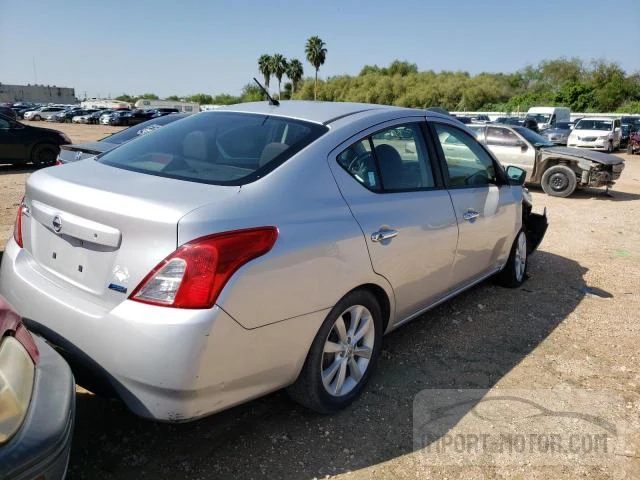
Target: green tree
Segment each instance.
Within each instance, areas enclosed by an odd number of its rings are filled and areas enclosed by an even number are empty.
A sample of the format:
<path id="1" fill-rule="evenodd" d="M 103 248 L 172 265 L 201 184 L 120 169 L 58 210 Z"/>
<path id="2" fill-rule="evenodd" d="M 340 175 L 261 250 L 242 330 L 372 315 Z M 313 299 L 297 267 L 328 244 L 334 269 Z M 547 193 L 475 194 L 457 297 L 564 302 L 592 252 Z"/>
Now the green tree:
<path id="1" fill-rule="evenodd" d="M 116 100 L 129 103 L 135 103 L 136 99 L 130 95 L 128 94 L 123 94 L 116 97 L 115 96 L 115 100 Z"/>
<path id="2" fill-rule="evenodd" d="M 144 93 L 137 98 L 139 99 L 158 100 L 159 98 L 156 94 L 152 93 Z"/>
<path id="3" fill-rule="evenodd" d="M 211 95 L 202 93 L 198 93 L 185 98 L 187 102 L 197 103 L 201 105 L 206 105 L 215 104 Z"/>
<path id="4" fill-rule="evenodd" d="M 310 64 L 314 67 L 315 71 L 314 96 L 314 100 L 317 100 L 318 72 L 320 67 L 325 63 L 327 51 L 325 43 L 317 36 L 312 36 L 306 41 L 305 51 L 306 57 Z"/>
<path id="5" fill-rule="evenodd" d="M 270 79 L 273 74 L 272 65 L 273 65 L 271 56 L 267 54 L 264 54 L 259 57 L 258 62 L 258 67 L 260 72 L 264 78 L 264 85 L 268 91 L 271 80 Z"/>
<path id="6" fill-rule="evenodd" d="M 287 72 L 288 64 L 286 58 L 282 54 L 276 53 L 271 58 L 271 67 L 272 71 L 278 82 L 278 99 L 281 95 L 281 82 L 283 75 Z"/>
<path id="7" fill-rule="evenodd" d="M 166 96 L 165 100 L 176 101 L 181 101 L 181 97 L 177 95 L 172 95 L 167 97 Z"/>
<path id="8" fill-rule="evenodd" d="M 297 59 L 293 59 L 288 63 L 287 74 L 288 78 L 291 80 L 292 94 L 295 93 L 302 78 L 304 74 L 303 67 L 302 63 Z"/>

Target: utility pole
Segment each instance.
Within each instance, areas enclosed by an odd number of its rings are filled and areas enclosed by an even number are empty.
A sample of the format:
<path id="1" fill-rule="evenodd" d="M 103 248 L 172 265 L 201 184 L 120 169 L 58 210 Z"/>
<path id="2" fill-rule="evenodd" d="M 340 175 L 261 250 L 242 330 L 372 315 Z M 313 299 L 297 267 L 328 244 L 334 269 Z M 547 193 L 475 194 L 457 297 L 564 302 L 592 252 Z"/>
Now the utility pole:
<path id="1" fill-rule="evenodd" d="M 38 82 L 37 75 L 35 59 L 35 56 L 33 56 L 32 59 L 33 70 L 35 81 L 36 86 Z"/>

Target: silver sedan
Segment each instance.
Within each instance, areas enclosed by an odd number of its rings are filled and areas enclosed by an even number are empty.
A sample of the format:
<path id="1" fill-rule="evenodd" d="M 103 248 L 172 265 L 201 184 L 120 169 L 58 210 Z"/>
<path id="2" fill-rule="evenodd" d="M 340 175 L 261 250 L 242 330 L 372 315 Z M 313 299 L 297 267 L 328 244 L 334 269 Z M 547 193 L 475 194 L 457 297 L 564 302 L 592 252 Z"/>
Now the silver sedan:
<path id="1" fill-rule="evenodd" d="M 547 216 L 534 214 L 522 188 L 526 172 L 514 166 L 505 171 L 489 151 L 474 138 L 473 133 L 451 117 L 432 112 L 364 104 L 293 102 L 270 105 L 265 102 L 232 106 L 201 113 L 166 126 L 91 159 L 34 172 L 27 181 L 25 198 L 18 210 L 15 232 L 1 260 L 0 291 L 19 311 L 30 327 L 65 352 L 79 383 L 95 391 L 116 392 L 135 413 L 155 420 L 182 421 L 200 417 L 285 387 L 296 400 L 317 411 L 328 412 L 345 407 L 362 392 L 380 356 L 383 335 L 490 276 L 509 288 L 525 281 L 528 257 L 544 236 Z"/>

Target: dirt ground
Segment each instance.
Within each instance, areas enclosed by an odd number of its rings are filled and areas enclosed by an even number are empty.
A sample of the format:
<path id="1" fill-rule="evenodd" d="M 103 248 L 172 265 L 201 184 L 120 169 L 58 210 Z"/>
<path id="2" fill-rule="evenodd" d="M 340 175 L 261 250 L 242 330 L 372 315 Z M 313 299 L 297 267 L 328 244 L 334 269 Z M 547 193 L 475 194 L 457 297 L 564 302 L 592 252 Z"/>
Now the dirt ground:
<path id="1" fill-rule="evenodd" d="M 640 478 L 640 434 L 633 435 L 627 449 L 617 453 L 611 462 L 583 465 L 567 456 L 558 456 L 550 467 L 519 461 L 507 465 L 482 462 L 470 465 L 439 466 L 422 461 L 424 451 L 413 451 L 412 415 L 415 396 L 425 389 L 488 389 L 491 393 L 509 389 L 606 391 L 621 398 L 610 410 L 620 422 L 640 433 L 640 353 L 640 325 L 640 157 L 623 156 L 628 163 L 611 197 L 604 197 L 601 190 L 582 191 L 566 199 L 551 198 L 534 189 L 532 193 L 537 210 L 547 206 L 551 226 L 537 253 L 530 260 L 529 280 L 519 289 L 507 290 L 485 282 L 386 337 L 382 358 L 369 386 L 361 398 L 347 410 L 331 416 L 312 415 L 279 392 L 196 422 L 176 425 L 151 423 L 134 417 L 118 401 L 102 399 L 79 388 L 77 398 L 77 417 L 68 479 L 170 479 L 255 478 L 304 479 L 331 477 L 350 479 L 389 478 Z M 28 171 L 0 166 L 0 245 L 11 235 L 15 212 Z M 114 130 L 108 127 L 65 125 L 61 127 L 75 141 L 97 139 Z"/>

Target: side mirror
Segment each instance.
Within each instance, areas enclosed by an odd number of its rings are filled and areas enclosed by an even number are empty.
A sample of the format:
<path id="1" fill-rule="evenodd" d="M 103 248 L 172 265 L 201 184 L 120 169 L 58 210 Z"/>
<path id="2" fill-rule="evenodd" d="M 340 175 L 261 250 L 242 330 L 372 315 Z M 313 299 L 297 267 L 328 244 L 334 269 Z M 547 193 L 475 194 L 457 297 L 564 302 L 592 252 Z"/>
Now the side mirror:
<path id="1" fill-rule="evenodd" d="M 523 141 L 518 139 L 517 146 L 520 147 L 522 152 L 524 152 L 528 149 L 528 145 Z"/>
<path id="2" fill-rule="evenodd" d="M 524 185 L 526 177 L 526 171 L 518 167 L 514 166 L 508 166 L 506 169 L 506 173 L 512 185 Z"/>

